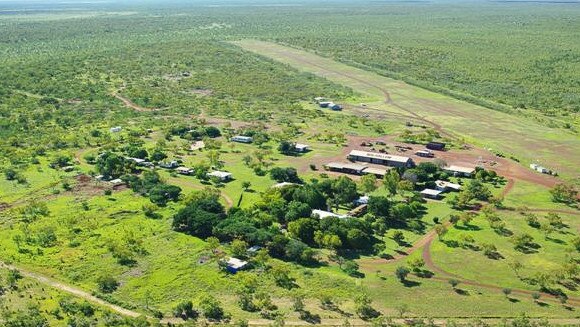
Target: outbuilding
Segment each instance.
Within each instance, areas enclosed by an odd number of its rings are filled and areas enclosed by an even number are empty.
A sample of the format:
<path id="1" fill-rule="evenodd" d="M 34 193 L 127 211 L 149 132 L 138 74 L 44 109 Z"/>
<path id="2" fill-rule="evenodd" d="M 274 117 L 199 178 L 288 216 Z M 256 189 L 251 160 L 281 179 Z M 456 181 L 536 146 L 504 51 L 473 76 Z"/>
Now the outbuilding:
<path id="1" fill-rule="evenodd" d="M 326 163 L 325 167 L 327 170 L 345 173 L 349 174 L 362 175 L 364 170 L 368 167 L 367 166 L 358 164 L 350 163 L 346 163 L 332 162 L 327 164 Z"/>
<path id="2" fill-rule="evenodd" d="M 384 165 L 394 167 L 403 167 L 410 168 L 414 166 L 414 163 L 412 159 L 408 157 L 394 155 L 390 155 L 385 153 L 379 153 L 369 152 L 357 150 L 353 150 L 348 154 L 348 159 L 352 161 L 366 162 L 376 164 Z"/>
<path id="3" fill-rule="evenodd" d="M 424 189 L 424 190 L 420 192 L 420 193 L 423 198 L 436 199 L 440 199 L 442 191 L 430 189 Z"/>
<path id="4" fill-rule="evenodd" d="M 160 167 L 168 169 L 174 169 L 178 167 L 179 167 L 179 163 L 177 161 L 173 160 L 174 161 L 167 162 L 163 162 L 159 164 Z"/>
<path id="5" fill-rule="evenodd" d="M 343 219 L 349 217 L 346 215 L 340 215 L 332 212 L 316 209 L 315 208 L 312 212 L 312 217 L 322 219 L 330 217 L 334 217 Z"/>
<path id="6" fill-rule="evenodd" d="M 421 157 L 432 158 L 434 157 L 434 153 L 429 150 L 420 150 L 414 153 L 416 154 L 416 155 Z"/>
<path id="7" fill-rule="evenodd" d="M 116 133 L 121 132 L 122 128 L 121 126 L 118 126 L 110 128 L 110 132 L 112 133 Z"/>
<path id="8" fill-rule="evenodd" d="M 461 185 L 454 183 L 453 183 L 446 181 L 438 180 L 434 183 L 436 184 L 436 189 L 443 192 L 450 191 L 458 191 L 461 189 Z"/>
<path id="9" fill-rule="evenodd" d="M 248 262 L 237 258 L 231 257 L 230 257 L 226 263 L 227 271 L 233 274 L 234 274 L 241 270 L 245 269 L 248 265 Z"/>
<path id="10" fill-rule="evenodd" d="M 272 188 L 274 188 L 278 189 L 287 187 L 300 186 L 300 184 L 293 183 L 289 182 L 280 182 L 282 183 L 278 183 L 272 186 Z"/>
<path id="11" fill-rule="evenodd" d="M 353 202 L 355 204 L 353 205 L 359 206 L 364 204 L 368 204 L 369 198 L 370 197 L 366 195 L 361 197 L 360 197 Z"/>
<path id="12" fill-rule="evenodd" d="M 178 167 L 177 169 L 176 167 L 176 172 L 183 175 L 190 175 L 194 173 L 194 169 L 186 167 Z"/>
<path id="13" fill-rule="evenodd" d="M 235 142 L 244 143 L 252 143 L 254 138 L 247 136 L 238 135 L 231 138 L 231 141 Z"/>
<path id="14" fill-rule="evenodd" d="M 330 106 L 329 104 L 329 109 L 333 110 L 334 111 L 341 111 L 343 109 L 341 105 L 335 104 L 331 104 Z"/>
<path id="15" fill-rule="evenodd" d="M 255 245 L 253 246 L 249 248 L 248 248 L 247 252 L 251 255 L 256 254 L 260 249 L 261 251 L 262 247 L 257 245 Z"/>
<path id="16" fill-rule="evenodd" d="M 455 176 L 471 177 L 475 171 L 475 167 L 466 167 L 454 165 L 449 165 L 451 166 L 445 167 L 444 166 L 443 170 L 450 172 Z"/>
<path id="17" fill-rule="evenodd" d="M 389 169 L 383 169 L 372 167 L 368 167 L 363 170 L 363 174 L 366 175 L 374 175 L 379 178 L 383 178 L 386 174 Z"/>
<path id="18" fill-rule="evenodd" d="M 530 164 L 530 168 L 536 171 L 544 174 L 548 174 L 549 172 L 550 171 L 546 168 L 537 164 L 533 163 L 534 164 Z"/>
<path id="19" fill-rule="evenodd" d="M 125 183 L 122 179 L 116 178 L 118 179 L 115 179 L 108 181 L 109 184 L 114 187 L 120 186 L 125 184 Z"/>
<path id="20" fill-rule="evenodd" d="M 297 143 L 294 146 L 295 151 L 298 152 L 302 153 L 310 151 L 310 146 L 305 144 Z"/>
<path id="21" fill-rule="evenodd" d="M 427 149 L 432 150 L 443 151 L 445 148 L 446 144 L 441 142 L 429 142 L 426 146 Z"/>
<path id="22" fill-rule="evenodd" d="M 208 174 L 209 177 L 215 177 L 219 179 L 221 181 L 228 181 L 232 179 L 232 174 L 228 172 L 220 171 L 214 171 Z"/>

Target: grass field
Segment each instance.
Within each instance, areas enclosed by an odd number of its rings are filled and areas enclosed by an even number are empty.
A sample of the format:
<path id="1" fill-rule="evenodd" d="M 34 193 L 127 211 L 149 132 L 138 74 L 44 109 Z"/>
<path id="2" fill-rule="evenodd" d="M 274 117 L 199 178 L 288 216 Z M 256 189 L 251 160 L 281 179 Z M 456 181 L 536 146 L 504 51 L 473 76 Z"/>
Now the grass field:
<path id="1" fill-rule="evenodd" d="M 580 137 L 563 130 L 548 128 L 529 119 L 492 110 L 463 102 L 367 71 L 349 66 L 308 52 L 273 43 L 251 40 L 233 42 L 246 50 L 274 59 L 298 69 L 324 77 L 332 81 L 352 88 L 356 91 L 373 97 L 377 102 L 370 103 L 369 106 L 382 110 L 405 114 L 412 118 L 416 115 L 433 122 L 447 131 L 453 133 L 469 142 L 487 148 L 491 148 L 517 157 L 525 164 L 538 161 L 561 173 L 565 177 L 571 179 L 578 178 L 577 164 L 580 160 L 575 149 L 580 148 Z M 385 92 L 389 94 L 390 103 L 381 103 L 385 98 Z M 535 151 L 529 151 L 531 146 Z"/>
<path id="2" fill-rule="evenodd" d="M 36 303 L 51 326 L 113 326 L 104 320 L 108 308 L 129 316 L 161 314 L 168 323 L 183 323 L 173 312 L 176 305 L 189 299 L 197 309 L 204 294 L 214 295 L 233 320 L 243 319 L 256 326 L 284 326 L 263 311 L 243 311 L 239 302 L 243 284 L 253 277 L 258 293 L 267 294 L 278 309 L 266 310 L 291 326 L 311 325 L 294 307 L 295 297 L 303 295 L 306 309 L 326 326 L 383 326 L 379 321 L 358 319 L 356 298 L 366 293 L 384 317 L 435 318 L 441 326 L 447 319 L 468 320 L 482 318 L 493 324 L 524 314 L 562 324 L 580 325 L 580 217 L 573 204 L 554 203 L 549 191 L 555 183 L 570 180 L 580 185 L 580 144 L 575 85 L 577 7 L 552 4 L 480 4 L 481 15 L 467 5 L 432 2 L 303 1 L 296 7 L 277 0 L 246 6 L 227 1 L 218 6 L 175 3 L 157 12 L 154 6 L 114 2 L 54 4 L 54 10 L 12 11 L 18 4 L 0 4 L 0 58 L 6 63 L 0 71 L 0 201 L 0 326 L 3 312 L 16 312 Z M 436 152 L 436 159 L 468 166 L 485 160 L 484 167 L 496 171 L 501 177 L 478 177 L 495 198 L 475 201 L 462 212 L 448 201 L 460 193 L 445 193 L 443 201 L 421 200 L 418 191 L 447 175 L 440 167 L 418 168 L 400 176 L 413 183 L 397 183 L 398 193 L 392 196 L 379 180 L 369 192 L 362 176 L 349 175 L 354 196 L 342 201 L 334 181 L 342 173 L 325 171 L 324 164 L 335 161 L 346 162 L 349 150 L 357 149 L 409 156 L 417 162 L 434 161 L 413 154 L 427 142 L 405 143 L 401 133 L 408 131 L 448 143 L 448 151 Z M 164 183 L 182 188 L 177 201 L 153 206 L 154 198 L 96 179 L 98 168 L 86 160 L 112 150 L 122 166 L 114 175 L 147 175 L 125 158 L 144 151 L 150 162 L 157 151 L 187 167 L 208 166 L 233 173 L 233 180 L 223 183 L 200 176 L 184 176 L 171 169 L 155 168 Z M 232 234 L 219 235 L 220 219 L 207 228 L 223 242 L 219 245 L 191 235 L 202 235 L 195 231 L 174 231 L 174 215 L 190 204 L 191 193 L 216 188 L 231 224 Z M 295 231 L 298 216 L 288 218 L 296 204 L 319 208 L 337 206 L 336 213 L 345 214 L 355 206 L 351 200 L 366 194 L 385 197 L 382 207 L 347 222 L 336 220 L 331 227 L 311 218 L 307 232 L 340 233 L 340 247 Z M 76 290 L 91 299 L 106 298 L 88 324 L 72 323 L 55 313 L 61 299 Z M 268 172 L 272 168 L 295 168 L 306 185 L 328 179 L 334 183 L 311 187 L 299 202 L 288 188 L 273 197 L 264 196 L 276 182 Z M 256 243 L 270 252 L 267 261 L 238 274 L 225 273 L 219 260 L 232 256 L 253 260 L 245 248 Z M 17 286 L 2 294 L 9 276 L 2 262 L 18 268 L 26 275 Z M 312 151 L 284 156 L 279 149 L 283 141 L 309 144 Z M 495 212 L 505 225 L 503 231 L 493 230 L 483 213 L 501 198 Z M 398 267 L 410 266 L 423 258 L 422 273 L 413 271 L 401 282 L 396 275 Z M 317 95 L 344 105 L 344 111 L 322 110 L 314 99 Z M 561 178 L 537 174 L 527 167 L 533 161 L 560 172 Z M 62 153 L 71 158 L 72 172 L 48 167 Z M 514 248 L 514 235 L 529 234 L 533 243 L 524 251 Z M 293 284 L 285 287 L 274 278 L 277 268 L 287 268 Z M 471 222 L 451 224 L 448 219 L 469 210 L 477 213 Z M 98 282 L 104 276 L 118 281 L 118 287 L 105 295 Z M 237 134 L 254 135 L 254 144 L 233 143 L 228 138 Z M 296 253 L 300 244 L 315 253 L 315 260 L 306 260 Z M 254 238 L 236 252 L 233 243 L 241 235 Z M 548 224 L 550 210 L 561 215 L 564 225 Z M 496 246 L 496 259 L 484 255 L 483 246 Z M 206 141 L 206 149 L 190 150 L 193 141 Z M 525 218 L 535 214 L 541 226 L 531 227 Z M 563 303 L 549 292 L 565 292 L 569 302 Z M 466 189 L 470 179 L 449 177 Z M 204 317 L 186 326 L 214 324 Z M 530 282 L 541 277 L 547 280 L 547 288 Z M 337 306 L 333 309 L 322 305 L 327 296 Z M 404 242 L 394 240 L 395 232 L 402 232 Z M 488 109 L 471 103 L 490 104 L 498 110 Z M 535 301 L 530 294 L 542 290 L 541 298 Z M 248 234 L 255 227 L 263 238 Z M 512 268 L 514 261 L 522 264 L 517 272 Z M 118 323 L 124 326 L 146 326 L 135 323 Z M 359 265 L 349 276 L 348 266 Z M 278 236 L 288 242 L 278 247 Z M 139 191 L 154 193 L 144 185 Z M 412 150 L 394 149 L 402 144 Z M 19 184 L 14 176 L 27 180 Z"/>

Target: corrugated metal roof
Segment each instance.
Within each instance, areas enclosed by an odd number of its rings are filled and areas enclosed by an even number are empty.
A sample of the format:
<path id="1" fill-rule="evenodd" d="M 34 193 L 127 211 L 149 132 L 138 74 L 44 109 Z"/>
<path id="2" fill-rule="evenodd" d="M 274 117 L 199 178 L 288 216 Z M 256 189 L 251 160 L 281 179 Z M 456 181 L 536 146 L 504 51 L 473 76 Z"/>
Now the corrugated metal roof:
<path id="1" fill-rule="evenodd" d="M 465 167 L 453 165 L 451 165 L 449 166 L 444 168 L 444 170 L 456 172 L 471 174 L 472 173 L 475 171 L 475 168 Z"/>
<path id="2" fill-rule="evenodd" d="M 408 157 L 401 156 L 379 153 L 362 151 L 358 150 L 352 150 L 349 154 L 349 156 L 365 157 L 370 158 L 378 159 L 404 163 L 408 162 L 411 159 Z"/>

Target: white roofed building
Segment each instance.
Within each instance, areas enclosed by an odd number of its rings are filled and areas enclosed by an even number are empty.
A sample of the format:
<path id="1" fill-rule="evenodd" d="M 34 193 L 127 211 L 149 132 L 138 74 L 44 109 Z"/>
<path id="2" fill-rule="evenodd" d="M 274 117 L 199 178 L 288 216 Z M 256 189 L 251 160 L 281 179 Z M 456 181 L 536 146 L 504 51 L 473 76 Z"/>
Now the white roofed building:
<path id="1" fill-rule="evenodd" d="M 436 199 L 440 199 L 442 191 L 430 189 L 424 189 L 424 190 L 420 192 L 421 196 L 425 198 Z"/>
<path id="2" fill-rule="evenodd" d="M 322 219 L 330 217 L 342 218 L 346 218 L 349 216 L 345 215 L 340 215 L 332 212 L 316 209 L 315 208 L 312 212 L 312 217 L 317 217 L 320 219 Z"/>
<path id="3" fill-rule="evenodd" d="M 466 167 L 454 165 L 449 165 L 451 166 L 444 167 L 443 170 L 453 173 L 454 176 L 459 176 L 470 177 L 474 174 L 475 170 L 475 167 Z"/>
<path id="4" fill-rule="evenodd" d="M 369 152 L 357 150 L 353 150 L 348 154 L 348 159 L 353 161 L 364 162 L 395 167 L 413 167 L 414 163 L 412 159 L 408 157 L 393 155 L 382 153 Z"/>
<path id="5" fill-rule="evenodd" d="M 232 174 L 228 172 L 218 171 L 214 171 L 208 174 L 209 177 L 213 177 L 217 178 L 222 181 L 226 181 L 231 180 L 233 176 Z"/>
<path id="6" fill-rule="evenodd" d="M 300 153 L 306 152 L 311 150 L 309 149 L 311 149 L 309 145 L 298 143 L 297 142 L 294 146 L 296 152 L 302 152 Z"/>
<path id="7" fill-rule="evenodd" d="M 443 192 L 448 191 L 458 191 L 461 189 L 461 185 L 454 183 L 449 182 L 440 180 L 438 180 L 434 183 L 436 184 L 436 189 L 439 190 Z"/>

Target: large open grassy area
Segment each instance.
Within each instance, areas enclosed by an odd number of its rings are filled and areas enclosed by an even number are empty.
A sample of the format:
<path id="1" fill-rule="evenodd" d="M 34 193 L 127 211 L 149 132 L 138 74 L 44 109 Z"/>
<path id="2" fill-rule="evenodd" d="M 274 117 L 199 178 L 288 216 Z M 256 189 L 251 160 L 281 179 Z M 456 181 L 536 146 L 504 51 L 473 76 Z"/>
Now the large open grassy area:
<path id="1" fill-rule="evenodd" d="M 248 50 L 284 63 L 301 70 L 319 75 L 337 83 L 348 86 L 357 91 L 374 97 L 377 101 L 368 105 L 371 107 L 399 114 L 406 113 L 411 119 L 417 115 L 435 123 L 446 130 L 459 136 L 472 143 L 517 157 L 525 164 L 538 161 L 552 168 L 568 178 L 578 178 L 577 163 L 580 159 L 574 149 L 580 147 L 580 137 L 564 130 L 549 128 L 532 120 L 521 117 L 516 114 L 511 115 L 470 104 L 383 76 L 344 64 L 301 50 L 273 43 L 253 40 L 245 40 L 234 43 Z M 389 100 L 383 104 L 387 92 Z"/>

